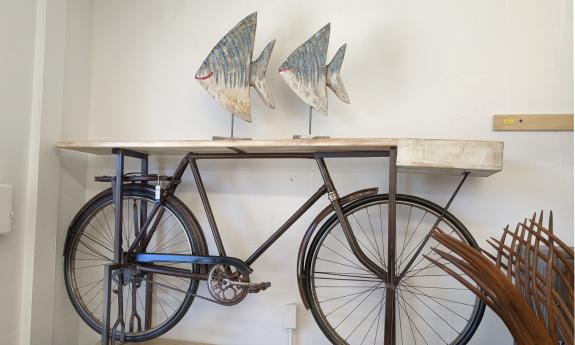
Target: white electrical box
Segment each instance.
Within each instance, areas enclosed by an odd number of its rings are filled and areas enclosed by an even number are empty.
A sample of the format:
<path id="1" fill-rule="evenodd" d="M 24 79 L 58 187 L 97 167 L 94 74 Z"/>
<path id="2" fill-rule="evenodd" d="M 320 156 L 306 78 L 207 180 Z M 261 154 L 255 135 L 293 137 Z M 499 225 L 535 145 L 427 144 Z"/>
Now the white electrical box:
<path id="1" fill-rule="evenodd" d="M 13 215 L 12 202 L 12 194 L 13 194 L 11 185 L 0 185 L 0 234 L 2 234 L 10 232 Z"/>
<path id="2" fill-rule="evenodd" d="M 283 307 L 282 316 L 283 326 L 284 328 L 293 330 L 296 329 L 297 325 L 297 304 L 295 303 L 289 303 L 291 304 L 287 304 Z"/>

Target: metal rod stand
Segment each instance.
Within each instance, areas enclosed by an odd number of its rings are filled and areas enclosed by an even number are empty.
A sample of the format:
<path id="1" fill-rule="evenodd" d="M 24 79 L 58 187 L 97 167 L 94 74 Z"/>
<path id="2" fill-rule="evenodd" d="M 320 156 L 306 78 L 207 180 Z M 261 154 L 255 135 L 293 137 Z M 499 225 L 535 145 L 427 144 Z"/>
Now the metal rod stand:
<path id="1" fill-rule="evenodd" d="M 312 132 L 312 123 L 313 111 L 313 107 L 311 106 L 309 106 L 309 120 L 308 131 L 308 135 L 311 136 Z"/>

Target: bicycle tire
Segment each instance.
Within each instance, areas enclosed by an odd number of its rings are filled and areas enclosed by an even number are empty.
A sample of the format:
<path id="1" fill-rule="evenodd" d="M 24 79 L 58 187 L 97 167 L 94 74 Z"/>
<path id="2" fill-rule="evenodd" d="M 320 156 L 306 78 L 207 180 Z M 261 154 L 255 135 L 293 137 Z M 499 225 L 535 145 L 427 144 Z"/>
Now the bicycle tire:
<path id="1" fill-rule="evenodd" d="M 90 221 L 97 219 L 99 212 L 105 212 L 105 207 L 113 206 L 112 189 L 107 189 L 94 197 L 84 205 L 72 222 L 68 230 L 64 253 L 64 274 L 67 293 L 74 308 L 85 323 L 92 329 L 101 335 L 102 325 L 97 316 L 93 315 L 88 311 L 84 301 L 80 301 L 77 291 L 76 281 L 73 277 L 74 263 L 74 249 Z M 174 196 L 170 196 L 165 199 L 164 207 L 176 220 L 182 227 L 193 255 L 207 255 L 207 248 L 205 238 L 197 220 L 183 202 Z M 159 325 L 150 329 L 139 332 L 127 332 L 125 340 L 131 342 L 140 342 L 152 339 L 160 336 L 168 331 L 177 324 L 189 309 L 194 299 L 193 295 L 187 293 L 175 312 L 166 320 Z M 140 200 L 140 206 L 143 200 L 150 205 L 156 203 L 153 187 L 148 185 L 128 184 L 124 186 L 124 202 L 131 200 Z M 195 280 L 190 280 L 190 284 L 184 283 L 188 288 L 189 293 L 196 294 L 199 282 Z M 111 324 L 113 325 L 115 316 L 112 312 Z M 191 270 L 198 271 L 197 265 Z M 100 242 L 104 242 L 104 237 L 100 237 Z M 118 341 L 120 335 L 116 334 L 116 338 Z M 156 295 L 157 303 L 161 302 Z M 95 295 L 95 299 L 103 298 Z"/>
<path id="2" fill-rule="evenodd" d="M 306 256 L 305 266 L 306 278 L 304 280 L 306 292 L 312 314 L 316 322 L 326 337 L 334 344 L 349 344 L 349 340 L 340 335 L 334 328 L 340 327 L 341 323 L 337 325 L 332 325 L 325 315 L 328 313 L 322 310 L 321 303 L 332 302 L 334 298 L 320 300 L 314 280 L 315 279 L 334 279 L 332 278 L 326 278 L 323 273 L 329 272 L 321 272 L 321 274 L 314 274 L 315 267 L 318 262 L 319 252 L 325 240 L 330 232 L 338 226 L 339 222 L 338 216 L 334 214 L 321 226 L 311 243 Z M 465 326 L 457 336 L 450 344 L 455 345 L 462 345 L 467 343 L 472 337 L 481 321 L 485 308 L 485 304 L 475 297 L 474 307 Z M 359 199 L 349 204 L 344 207 L 344 214 L 349 217 L 365 209 L 369 217 L 369 211 L 367 207 L 371 205 L 388 205 L 389 198 L 387 194 L 378 194 Z M 399 194 L 396 197 L 396 208 L 400 205 L 410 205 L 418 208 L 436 216 L 442 213 L 443 209 L 433 202 L 417 197 L 409 195 Z M 478 245 L 464 225 L 455 217 L 451 213 L 447 212 L 444 217 L 444 222 L 455 228 L 460 238 L 472 246 L 478 249 Z M 362 344 L 366 339 L 370 331 L 371 333 L 370 338 L 373 336 L 373 343 L 383 343 L 383 341 L 379 342 L 380 338 L 376 330 L 374 338 L 372 328 L 370 328 L 363 339 Z M 344 253 L 351 254 L 342 250 L 338 253 L 340 257 L 335 257 L 353 269 L 357 269 L 349 262 L 343 261 Z M 374 278 L 365 279 L 370 275 L 358 270 L 361 274 L 355 277 L 361 277 L 363 282 L 375 282 Z M 408 309 L 404 299 L 403 306 L 397 302 L 396 313 L 397 315 L 397 309 L 402 309 L 406 313 L 412 309 Z M 417 343 L 418 335 L 412 329 L 413 335 L 412 340 L 404 344 L 410 344 Z M 380 302 L 380 313 L 383 306 L 383 297 Z M 372 260 L 376 260 L 377 256 L 373 254 Z M 384 239 L 382 230 L 382 249 Z M 400 340 L 396 338 L 396 343 L 400 344 Z M 378 318 L 377 324 L 379 328 L 380 321 Z M 376 238 L 374 233 L 374 237 L 376 244 L 378 241 Z M 375 315 L 373 320 L 372 327 L 375 322 Z M 409 325 L 411 326 L 411 319 L 409 319 Z M 373 253 L 375 246 L 373 248 L 370 252 Z M 343 295 L 343 298 L 348 298 L 348 296 Z M 327 260 L 324 257 L 319 259 Z M 398 318 L 401 320 L 401 313 Z M 406 233 L 404 238 L 408 238 Z M 351 268 L 345 268 L 347 271 Z M 409 215 L 411 218 L 411 210 Z M 409 228 L 409 220 L 407 223 Z M 366 248 L 362 249 L 366 252 Z M 396 260 L 398 259 L 396 252 Z M 358 260 L 355 264 L 359 264 Z M 338 289 L 343 291 L 343 288 Z M 345 279 L 349 279 L 344 276 Z M 326 288 L 329 286 L 323 286 Z M 401 343 L 404 343 L 402 339 Z"/>

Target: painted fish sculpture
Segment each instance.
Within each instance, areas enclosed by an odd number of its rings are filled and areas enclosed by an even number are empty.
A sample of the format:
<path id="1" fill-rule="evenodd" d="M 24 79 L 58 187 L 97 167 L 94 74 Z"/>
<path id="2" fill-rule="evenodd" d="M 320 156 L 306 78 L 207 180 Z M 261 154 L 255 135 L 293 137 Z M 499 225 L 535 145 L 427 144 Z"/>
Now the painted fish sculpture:
<path id="1" fill-rule="evenodd" d="M 265 104 L 274 110 L 275 104 L 265 78 L 267 66 L 276 40 L 271 41 L 264 49 L 258 59 L 252 62 L 257 20 L 257 11 L 242 20 L 227 33 L 210 52 L 195 75 L 196 79 L 218 103 L 230 112 L 246 121 L 251 122 L 250 86 L 254 87 Z"/>
<path id="2" fill-rule="evenodd" d="M 349 99 L 341 78 L 340 72 L 346 49 L 346 44 L 340 47 L 330 63 L 326 67 L 327 54 L 330 32 L 330 24 L 327 24 L 300 46 L 283 62 L 279 68 L 280 75 L 292 90 L 305 102 L 326 115 L 328 111 L 327 86 L 331 89 L 339 99 L 346 103 L 349 103 Z"/>

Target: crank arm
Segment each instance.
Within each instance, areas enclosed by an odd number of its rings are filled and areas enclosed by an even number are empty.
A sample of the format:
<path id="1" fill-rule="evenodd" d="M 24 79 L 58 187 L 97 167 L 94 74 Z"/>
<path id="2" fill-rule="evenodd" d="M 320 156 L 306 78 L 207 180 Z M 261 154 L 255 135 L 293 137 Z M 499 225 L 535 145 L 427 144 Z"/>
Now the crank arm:
<path id="1" fill-rule="evenodd" d="M 269 282 L 252 283 L 248 282 L 240 282 L 234 281 L 227 279 L 223 279 L 222 282 L 224 287 L 229 286 L 229 285 L 248 288 L 248 292 L 252 293 L 256 293 L 262 290 L 266 290 L 267 288 L 271 287 L 271 283 Z"/>

